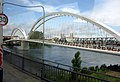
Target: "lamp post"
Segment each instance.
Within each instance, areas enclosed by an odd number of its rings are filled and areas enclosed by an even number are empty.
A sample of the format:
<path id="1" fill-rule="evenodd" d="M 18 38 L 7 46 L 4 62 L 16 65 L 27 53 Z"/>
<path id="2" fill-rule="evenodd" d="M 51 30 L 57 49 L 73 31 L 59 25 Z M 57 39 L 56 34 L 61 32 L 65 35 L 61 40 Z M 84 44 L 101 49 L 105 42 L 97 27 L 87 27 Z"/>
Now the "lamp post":
<path id="1" fill-rule="evenodd" d="M 13 3 L 7 2 L 3 2 L 5 3 L 1 3 L 3 4 L 1 5 L 8 4 L 21 7 L 33 8 L 37 7 L 41 7 L 43 11 L 43 46 L 44 48 L 44 43 L 45 37 L 44 39 L 45 35 L 44 31 L 45 29 L 45 10 L 43 6 L 42 5 L 34 6 L 26 6 Z M 1 1 L 2 1 L 3 0 L 1 0 Z"/>
<path id="2" fill-rule="evenodd" d="M 45 31 L 44 33 L 45 29 L 45 10 L 43 6 L 40 7 L 43 9 L 43 49 L 44 47 L 45 35 Z"/>

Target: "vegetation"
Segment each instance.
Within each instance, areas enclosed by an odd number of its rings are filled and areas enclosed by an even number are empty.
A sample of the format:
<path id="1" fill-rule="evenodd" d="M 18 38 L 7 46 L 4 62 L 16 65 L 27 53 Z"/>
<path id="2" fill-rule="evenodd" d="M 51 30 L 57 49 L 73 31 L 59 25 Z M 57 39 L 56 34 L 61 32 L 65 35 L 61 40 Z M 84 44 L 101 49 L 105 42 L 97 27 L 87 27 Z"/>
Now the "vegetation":
<path id="1" fill-rule="evenodd" d="M 81 68 L 81 61 L 80 52 L 78 52 L 80 51 L 76 52 L 73 59 L 72 60 L 73 71 L 77 72 L 80 71 L 76 68 Z M 74 73 L 72 73 L 72 79 L 75 80 L 79 77 Z"/>
<path id="2" fill-rule="evenodd" d="M 60 41 L 59 40 L 59 38 L 56 37 L 52 39 L 55 41 L 56 42 Z"/>
<path id="3" fill-rule="evenodd" d="M 95 76 L 96 77 L 104 79 L 109 80 L 113 82 L 120 82 L 120 78 L 115 78 L 115 75 L 113 75 L 112 74 L 111 75 L 109 73 L 113 73 L 113 74 L 116 74 L 114 73 L 116 71 L 117 73 L 120 73 L 119 71 L 119 65 L 110 65 L 110 66 L 107 66 L 105 64 L 101 65 L 99 68 L 98 66 L 94 67 L 92 66 L 92 67 L 86 68 L 86 67 L 82 68 L 81 73 L 88 74 L 92 76 Z M 97 74 L 96 72 L 98 72 Z M 98 74 L 98 73 L 100 73 Z M 118 76 L 117 77 L 118 77 Z"/>
<path id="4" fill-rule="evenodd" d="M 30 39 L 43 39 L 43 33 L 38 31 L 35 31 L 31 33 L 33 34 L 30 36 Z"/>
<path id="5" fill-rule="evenodd" d="M 72 60 L 72 65 L 74 68 L 73 70 L 75 71 L 79 71 L 75 69 L 76 68 L 81 68 L 81 61 L 80 52 L 78 52 L 80 51 L 76 52 L 73 59 Z"/>
<path id="6" fill-rule="evenodd" d="M 118 65 L 114 65 L 106 66 L 106 64 L 104 64 L 99 67 L 100 66 L 94 66 L 96 67 L 92 66 L 88 68 L 86 67 L 84 67 L 81 69 L 81 59 L 79 50 L 76 54 L 75 52 L 75 55 L 71 62 L 72 62 L 73 70 L 73 71 L 82 73 L 86 74 L 100 78 L 108 80 L 114 82 L 120 82 L 120 78 L 115 78 L 114 76 L 116 75 L 111 76 L 109 75 L 113 75 L 111 73 L 115 74 L 114 73 L 115 71 L 120 74 L 120 65 L 116 64 Z M 72 72 L 71 76 L 73 80 L 75 80 L 80 77 L 78 76 L 77 76 L 73 73 Z M 78 70 L 79 68 L 80 70 Z"/>

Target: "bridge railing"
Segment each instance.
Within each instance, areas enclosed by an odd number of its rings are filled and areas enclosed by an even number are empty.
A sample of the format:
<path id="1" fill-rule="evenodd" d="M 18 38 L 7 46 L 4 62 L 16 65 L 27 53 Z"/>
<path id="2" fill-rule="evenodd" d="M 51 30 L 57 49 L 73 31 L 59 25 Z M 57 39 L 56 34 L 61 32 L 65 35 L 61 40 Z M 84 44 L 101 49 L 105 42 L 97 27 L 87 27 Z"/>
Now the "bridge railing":
<path id="1" fill-rule="evenodd" d="M 43 79 L 49 82 L 111 82 L 109 81 L 98 78 L 88 75 L 80 73 L 74 72 L 76 71 L 66 69 L 60 68 L 56 66 L 44 63 L 45 62 L 46 62 L 45 60 L 37 61 L 33 60 L 35 59 L 32 60 L 32 59 L 21 56 L 16 53 L 14 53 L 8 50 L 3 50 L 4 56 L 4 60 L 8 61 L 11 64 L 25 71 Z"/>

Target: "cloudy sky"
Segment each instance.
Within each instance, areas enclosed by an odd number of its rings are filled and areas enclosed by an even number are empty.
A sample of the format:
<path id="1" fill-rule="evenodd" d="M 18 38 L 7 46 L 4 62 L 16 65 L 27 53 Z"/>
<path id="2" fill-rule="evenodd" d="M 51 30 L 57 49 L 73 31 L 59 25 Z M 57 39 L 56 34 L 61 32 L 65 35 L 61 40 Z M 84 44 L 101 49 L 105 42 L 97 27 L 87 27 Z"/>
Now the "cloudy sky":
<path id="1" fill-rule="evenodd" d="M 16 3 L 17 4 L 30 6 L 33 5 L 43 5 L 45 8 L 45 12 L 48 13 L 61 11 L 74 13 L 77 14 L 92 18 L 93 19 L 97 20 L 106 24 L 110 26 L 114 29 L 120 32 L 120 0 L 3 0 L 6 2 Z M 5 4 L 4 7 L 4 13 L 8 16 L 9 20 L 9 21 L 8 25 L 4 27 L 4 35 L 10 35 L 11 32 L 13 28 L 18 27 L 20 27 L 24 29 L 28 32 L 30 31 L 31 27 L 34 23 L 38 19 L 42 16 L 42 9 L 40 8 L 22 8 L 7 4 Z"/>

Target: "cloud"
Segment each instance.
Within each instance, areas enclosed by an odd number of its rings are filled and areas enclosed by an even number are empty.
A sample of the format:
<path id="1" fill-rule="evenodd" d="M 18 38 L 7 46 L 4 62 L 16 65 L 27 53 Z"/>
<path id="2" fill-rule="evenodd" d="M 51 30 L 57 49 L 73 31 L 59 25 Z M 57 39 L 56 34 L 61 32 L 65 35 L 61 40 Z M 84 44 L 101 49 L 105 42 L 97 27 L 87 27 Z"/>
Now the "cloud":
<path id="1" fill-rule="evenodd" d="M 64 12 L 68 12 L 76 14 L 80 14 L 80 9 L 79 11 L 78 3 L 76 2 L 74 3 L 66 4 L 58 7 L 58 10 Z"/>
<path id="2" fill-rule="evenodd" d="M 45 11 L 46 13 L 57 12 L 56 8 L 52 6 L 48 5 L 45 5 Z M 43 9 L 40 7 L 36 7 L 38 8 L 29 8 L 27 9 L 33 11 L 38 12 L 43 12 Z M 38 5 L 37 3 L 36 5 Z"/>
<path id="3" fill-rule="evenodd" d="M 24 4 L 30 6 L 34 5 L 35 6 L 44 6 L 45 7 L 45 11 L 46 13 L 55 12 L 56 10 L 56 8 L 54 6 L 42 4 L 41 2 L 37 1 L 24 0 L 21 0 Z M 34 8 L 27 8 L 28 10 L 38 12 L 43 12 L 43 9 L 40 7 L 36 7 Z"/>
<path id="4" fill-rule="evenodd" d="M 120 6 L 119 3 L 120 5 L 120 0 L 101 0 L 101 3 L 100 1 L 98 5 L 98 2 L 96 2 L 100 0 L 96 0 L 92 15 L 91 17 L 94 19 L 98 20 L 112 26 L 120 26 L 120 20 L 119 22 L 120 16 Z"/>
<path id="5" fill-rule="evenodd" d="M 31 4 L 30 0 L 19 0 L 21 1 L 25 4 Z"/>
<path id="6" fill-rule="evenodd" d="M 71 14 L 71 12 L 76 14 L 80 14 L 79 10 L 76 10 L 72 8 L 64 7 L 66 8 L 61 9 L 61 11 L 66 12 L 70 12 Z"/>
<path id="7" fill-rule="evenodd" d="M 57 6 L 43 4 L 42 3 L 38 1 L 34 1 L 30 2 L 30 0 L 20 0 L 25 4 L 31 6 L 29 5 L 33 5 L 36 6 L 41 5 L 45 7 L 45 12 L 48 13 L 61 11 L 66 12 L 71 12 L 76 14 L 80 14 L 79 8 L 77 2 L 63 5 L 59 6 L 55 7 Z M 36 8 L 26 8 L 29 10 L 39 12 L 43 12 L 42 8 L 38 7 Z"/>

